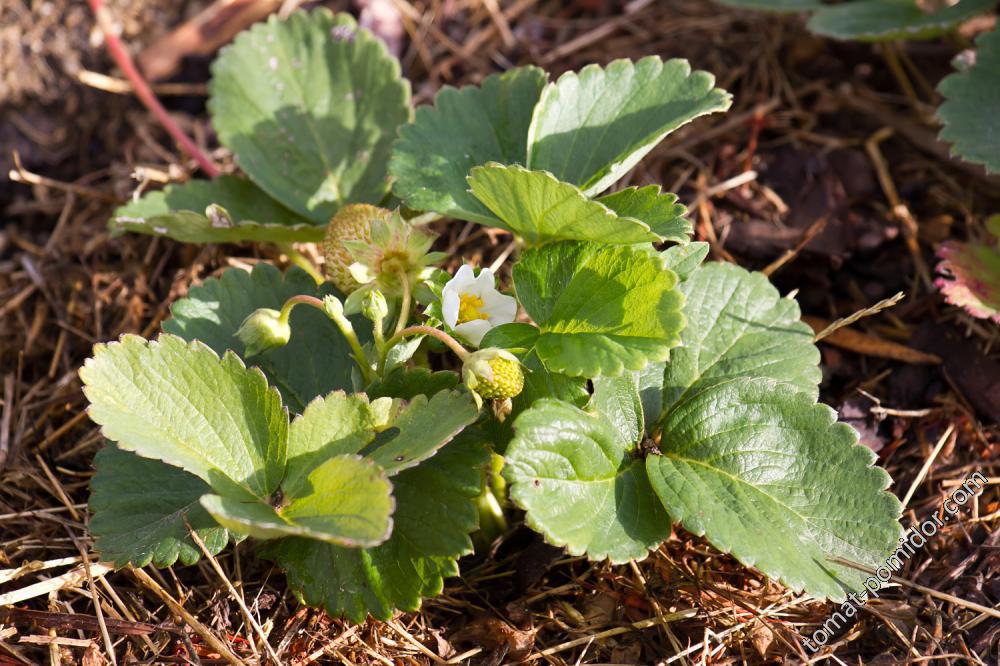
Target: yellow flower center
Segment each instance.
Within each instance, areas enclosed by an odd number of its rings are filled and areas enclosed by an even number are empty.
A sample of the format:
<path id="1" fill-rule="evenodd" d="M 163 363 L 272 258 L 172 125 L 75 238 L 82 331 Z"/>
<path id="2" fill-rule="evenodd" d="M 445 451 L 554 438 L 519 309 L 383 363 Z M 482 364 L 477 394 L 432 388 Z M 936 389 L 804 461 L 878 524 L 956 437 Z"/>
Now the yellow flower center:
<path id="1" fill-rule="evenodd" d="M 473 294 L 462 293 L 460 297 L 459 311 L 457 324 L 463 324 L 475 320 L 488 320 L 488 315 L 479 311 L 484 305 L 483 299 Z"/>

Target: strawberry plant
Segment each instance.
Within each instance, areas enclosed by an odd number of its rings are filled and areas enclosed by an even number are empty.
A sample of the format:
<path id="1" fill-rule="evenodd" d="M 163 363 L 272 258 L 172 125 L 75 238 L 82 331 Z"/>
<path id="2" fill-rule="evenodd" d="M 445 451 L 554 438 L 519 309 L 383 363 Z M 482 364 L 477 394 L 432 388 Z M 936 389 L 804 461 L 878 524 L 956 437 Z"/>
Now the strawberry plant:
<path id="1" fill-rule="evenodd" d="M 267 264 L 225 271 L 176 302 L 157 339 L 129 336 L 98 346 L 81 371 L 91 415 L 110 442 L 95 460 L 91 528 L 102 556 L 118 565 L 193 563 L 202 555 L 189 530 L 214 554 L 233 541 L 252 539 L 258 554 L 277 563 L 302 601 L 357 620 L 417 608 L 469 554 L 488 494 L 505 488 L 531 528 L 570 552 L 617 563 L 644 557 L 668 537 L 674 522 L 793 588 L 836 600 L 861 587 L 862 576 L 833 557 L 875 566 L 898 544 L 900 506 L 869 448 L 818 399 L 819 353 L 793 299 L 781 296 L 764 275 L 705 260 L 707 245 L 693 241 L 683 205 L 656 186 L 608 190 L 669 133 L 700 115 L 727 110 L 731 97 L 685 62 L 652 57 L 583 68 L 552 81 L 542 69 L 522 66 L 463 89 L 445 88 L 408 123 L 407 86 L 384 51 L 348 19 L 321 11 L 255 27 L 238 39 L 216 63 L 211 107 L 217 130 L 247 175 L 190 183 L 144 197 L 116 213 L 113 226 L 194 240 L 323 240 L 326 279 L 320 285 L 297 267 L 284 274 Z M 508 286 L 489 270 L 466 265 L 449 276 L 414 210 L 504 229 L 519 243 Z M 443 354 L 445 370 L 431 371 L 425 350 Z"/>

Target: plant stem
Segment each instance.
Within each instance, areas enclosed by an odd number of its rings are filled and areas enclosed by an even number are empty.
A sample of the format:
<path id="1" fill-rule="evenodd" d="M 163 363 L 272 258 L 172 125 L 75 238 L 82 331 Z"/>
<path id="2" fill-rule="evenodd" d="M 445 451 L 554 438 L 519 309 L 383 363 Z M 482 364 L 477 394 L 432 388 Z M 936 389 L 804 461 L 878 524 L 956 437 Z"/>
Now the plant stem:
<path id="1" fill-rule="evenodd" d="M 280 312 L 280 320 L 286 324 L 293 308 L 299 304 L 306 304 L 318 309 L 326 314 L 333 321 L 347 341 L 352 350 L 355 361 L 366 383 L 369 384 L 374 381 L 376 377 L 374 372 L 368 363 L 368 359 L 352 326 L 346 316 L 332 316 L 325 306 L 323 300 L 309 295 L 297 295 L 287 299 Z"/>
<path id="2" fill-rule="evenodd" d="M 156 97 L 134 64 L 129 54 L 115 32 L 112 18 L 109 11 L 104 5 L 102 0 L 87 0 L 89 4 L 113 58 L 131 84 L 137 97 L 158 120 L 183 150 L 194 159 L 209 178 L 216 178 L 220 173 L 218 168 L 184 132 L 174 121 Z"/>
<path id="3" fill-rule="evenodd" d="M 292 263 L 306 272 L 313 278 L 317 285 L 323 284 L 325 280 L 323 276 L 312 262 L 294 247 L 293 243 L 275 243 L 280 251 L 287 255 L 289 259 Z"/>
<path id="4" fill-rule="evenodd" d="M 426 335 L 436 338 L 447 346 L 458 356 L 460 360 L 464 361 L 471 353 L 466 349 L 451 336 L 441 330 L 431 327 L 423 325 L 415 325 L 403 329 L 392 336 L 386 343 L 383 358 L 391 348 L 400 342 L 405 336 L 420 335 Z"/>
<path id="5" fill-rule="evenodd" d="M 400 271 L 397 274 L 401 282 L 403 291 L 399 317 L 393 334 L 397 334 L 401 331 L 404 330 L 408 322 L 411 306 L 411 289 L 409 280 L 407 276 L 404 272 Z"/>

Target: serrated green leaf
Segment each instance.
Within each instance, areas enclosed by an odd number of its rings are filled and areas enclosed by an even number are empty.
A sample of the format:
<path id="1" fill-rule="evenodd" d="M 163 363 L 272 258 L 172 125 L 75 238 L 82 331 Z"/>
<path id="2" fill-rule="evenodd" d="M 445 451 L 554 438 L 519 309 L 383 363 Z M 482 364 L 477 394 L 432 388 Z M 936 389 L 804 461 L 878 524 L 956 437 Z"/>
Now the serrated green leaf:
<path id="1" fill-rule="evenodd" d="M 995 30 L 978 37 L 975 65 L 965 71 L 952 74 L 944 79 L 937 90 L 947 99 L 936 113 L 944 124 L 940 136 L 942 140 L 953 143 L 952 151 L 966 161 L 985 165 L 987 171 L 1000 172 L 1000 134 L 997 130 L 997 119 L 1000 113 L 1000 30 Z"/>
<path id="2" fill-rule="evenodd" d="M 589 196 L 601 193 L 622 177 L 668 134 L 699 116 L 728 109 L 732 96 L 714 86 L 714 76 L 705 72 L 692 72 L 688 61 L 677 59 L 664 62 L 658 57 L 650 56 L 633 63 L 628 60 L 616 60 L 604 68 L 590 64 L 578 73 L 568 72 L 545 88 L 535 108 L 528 134 L 527 169 L 549 171 L 561 180 L 577 185 Z"/>
<path id="3" fill-rule="evenodd" d="M 541 330 L 534 350 L 549 370 L 572 376 L 618 375 L 626 369 L 640 370 L 649 362 L 663 361 L 680 341 L 680 332 L 684 325 L 683 297 L 676 288 L 677 276 L 665 267 L 657 255 L 626 246 L 615 247 L 564 241 L 526 252 L 513 269 L 514 284 L 521 304 Z"/>
<path id="4" fill-rule="evenodd" d="M 231 530 L 261 539 L 273 539 L 290 536 L 301 536 L 346 547 L 372 547 L 384 542 L 391 534 L 394 503 L 392 487 L 383 469 L 374 462 L 355 455 L 338 455 L 312 467 L 308 472 L 285 480 L 282 484 L 282 495 L 272 499 L 281 509 L 268 502 L 242 500 L 210 494 L 201 497 L 201 504 L 220 524 Z"/>
<path id="5" fill-rule="evenodd" d="M 601 415 L 620 433 L 623 440 L 630 444 L 638 444 L 644 435 L 644 409 L 639 389 L 638 372 L 631 372 L 615 377 L 598 377 L 592 380 L 593 394 L 586 410 Z"/>
<path id="6" fill-rule="evenodd" d="M 828 561 L 834 556 L 876 567 L 896 548 L 901 531 L 899 524 L 900 502 L 885 489 L 891 481 L 883 469 L 871 466 L 876 456 L 858 443 L 858 435 L 850 426 L 836 423 L 835 412 L 794 387 L 765 379 L 738 378 L 703 386 L 673 405 L 663 418 L 662 454 L 646 457 L 650 481 L 670 515 L 692 533 L 705 536 L 714 546 L 796 590 L 804 589 L 813 595 L 842 600 L 847 592 L 860 590 L 866 574 Z"/>
<path id="7" fill-rule="evenodd" d="M 196 532 L 208 551 L 213 554 L 220 552 L 229 542 L 229 532 L 216 523 L 199 504 L 199 498 L 212 491 L 204 481 L 178 468 L 119 449 L 112 441 L 95 455 L 94 464 L 96 472 L 91 482 L 90 510 L 92 515 L 89 526 L 95 538 L 95 547 L 103 560 L 112 562 L 118 567 L 129 565 L 141 567 L 151 563 L 158 567 L 167 567 L 179 562 L 188 566 L 198 561 L 203 554 L 190 537 L 187 524 Z"/>
<path id="8" fill-rule="evenodd" d="M 105 436 L 117 442 L 121 448 L 180 467 L 206 481 L 217 493 L 240 499 L 269 498 L 281 482 L 284 471 L 288 418 L 277 391 L 268 385 L 262 372 L 245 366 L 235 354 L 227 353 L 220 359 L 210 348 L 198 342 L 190 343 L 166 333 L 153 342 L 133 335 L 125 335 L 117 342 L 95 345 L 93 355 L 79 371 L 90 406 L 87 414 L 100 425 Z"/>
<path id="9" fill-rule="evenodd" d="M 667 267 L 674 271 L 683 283 L 702 263 L 710 250 L 709 244 L 704 242 L 692 242 L 684 245 L 675 245 L 662 252 L 660 255 Z"/>
<path id="10" fill-rule="evenodd" d="M 482 471 L 489 455 L 479 439 L 466 430 L 433 457 L 416 467 L 404 471 L 393 479 L 397 505 L 392 536 L 383 545 L 370 549 L 347 549 L 299 538 L 284 539 L 268 545 L 263 553 L 286 569 L 290 586 L 307 604 L 324 607 L 332 615 L 343 615 L 356 622 L 363 622 L 366 612 L 382 620 L 390 618 L 395 609 L 414 611 L 419 608 L 422 597 L 439 594 L 443 588 L 443 578 L 458 574 L 457 558 L 472 552 L 472 543 L 468 535 L 476 529 L 478 516 L 474 501 L 481 489 Z"/>
<path id="11" fill-rule="evenodd" d="M 410 400 L 419 395 L 430 395 L 456 387 L 460 381 L 457 373 L 449 371 L 432 371 L 426 368 L 417 367 L 413 368 L 397 367 L 384 378 L 375 381 L 366 391 L 370 398 L 389 397 Z"/>
<path id="12" fill-rule="evenodd" d="M 642 459 L 631 455 L 634 443 L 626 442 L 614 425 L 602 416 L 591 414 L 560 401 L 542 400 L 516 419 L 514 439 L 506 451 L 504 475 L 511 484 L 511 498 L 526 511 L 526 523 L 544 535 L 549 543 L 565 547 L 573 555 L 586 554 L 594 560 L 610 559 L 614 563 L 643 558 L 671 533 L 669 518 L 650 487 Z"/>
<path id="13" fill-rule="evenodd" d="M 527 135 L 532 113 L 547 79 L 545 72 L 538 67 L 519 67 L 504 73 L 487 77 L 479 87 L 452 88 L 446 86 L 436 95 L 433 108 L 425 106 L 417 109 L 414 122 L 402 128 L 389 167 L 390 174 L 395 178 L 394 192 L 411 208 L 490 225 L 496 224 L 496 217 L 469 192 L 466 178 L 473 167 L 491 162 L 526 164 Z"/>
<path id="14" fill-rule="evenodd" d="M 836 5 L 826 5 L 816 11 L 808 22 L 807 27 L 818 34 L 838 39 L 868 41 L 875 41 L 908 39 L 913 40 L 934 38 L 949 31 L 965 20 L 991 10 L 996 4 L 994 0 L 961 0 L 934 12 L 925 12 L 916 0 L 857 0 Z"/>
<path id="15" fill-rule="evenodd" d="M 118 208 L 109 221 L 109 227 L 113 235 L 132 232 L 169 237 L 183 242 L 196 243 L 255 241 L 284 242 L 309 242 L 322 240 L 323 228 L 283 207 L 247 180 L 233 176 L 224 175 L 212 181 L 194 180 L 182 184 L 168 185 L 164 190 L 147 193 L 142 198 Z"/>
<path id="16" fill-rule="evenodd" d="M 281 203 L 312 221 L 325 224 L 341 205 L 354 202 L 378 203 L 388 191 L 387 165 L 397 128 L 409 120 L 409 84 L 401 77 L 399 64 L 387 51 L 383 42 L 359 27 L 351 16 L 320 9 L 310 12 L 295 12 L 282 22 L 276 15 L 240 34 L 213 62 L 209 107 L 221 143 L 232 150 L 240 166 L 256 184 Z"/>
<path id="17" fill-rule="evenodd" d="M 229 269 L 219 278 L 208 279 L 201 286 L 193 287 L 186 298 L 176 301 L 171 308 L 172 318 L 164 322 L 163 330 L 189 340 L 199 340 L 221 355 L 229 348 L 243 356 L 244 345 L 235 335 L 243 320 L 258 308 L 279 309 L 289 297 L 302 294 L 321 298 L 329 294 L 341 296 L 330 283 L 320 287 L 303 271 L 294 268 L 283 274 L 271 264 L 260 263 L 250 272 L 236 268 Z M 353 363 L 348 356 L 352 351 L 334 323 L 323 313 L 311 307 L 299 306 L 293 310 L 290 320 L 292 335 L 288 344 L 251 358 L 252 363 L 263 371 L 272 385 L 280 390 L 285 403 L 293 413 L 300 413 L 313 398 L 338 390 L 350 390 Z M 371 340 L 371 323 L 359 315 L 350 319 L 363 345 Z"/>
<path id="18" fill-rule="evenodd" d="M 366 457 L 380 464 L 390 476 L 412 467 L 433 455 L 456 436 L 462 429 L 478 418 L 479 410 L 468 391 L 441 391 L 429 399 L 424 395 L 416 396 L 404 410 L 392 422 L 391 433 L 384 430 L 383 435 L 390 435 L 376 442 L 377 446 L 366 452 Z"/>
<path id="19" fill-rule="evenodd" d="M 505 166 L 496 162 L 472 169 L 468 181 L 472 193 L 500 220 L 493 226 L 500 226 L 523 238 L 528 245 L 537 245 L 557 240 L 575 240 L 622 244 L 647 242 L 661 240 L 645 222 L 629 217 L 621 217 L 608 207 L 586 197 L 576 186 L 557 180 L 552 174 L 541 171 L 530 171 L 516 165 Z"/>
<path id="20" fill-rule="evenodd" d="M 618 216 L 640 220 L 649 226 L 652 232 L 662 239 L 679 243 L 688 243 L 693 232 L 692 223 L 684 217 L 687 213 L 686 207 L 678 202 L 678 197 L 670 193 L 663 193 L 659 185 L 650 185 L 641 188 L 631 187 L 600 197 L 597 201 L 614 211 Z"/>
<path id="21" fill-rule="evenodd" d="M 533 347 L 539 335 L 539 329 L 531 324 L 519 322 L 504 324 L 490 329 L 483 338 L 480 344 L 480 348 L 495 347 L 508 350 L 522 350 L 527 351 Z"/>
<path id="22" fill-rule="evenodd" d="M 686 298 L 684 312 L 688 323 L 681 335 L 683 344 L 672 353 L 664 375 L 663 406 L 669 407 L 688 392 L 696 392 L 703 383 L 736 377 L 766 377 L 791 384 L 815 400 L 821 375 L 818 365 L 819 353 L 812 341 L 814 331 L 801 321 L 798 305 L 794 300 L 782 297 L 763 274 L 750 272 L 731 264 L 713 263 L 697 268 L 680 287 Z"/>
<path id="23" fill-rule="evenodd" d="M 781 12 L 796 12 L 816 9 L 824 6 L 823 0 L 715 0 L 718 2 L 725 5 L 734 7 L 766 11 Z"/>

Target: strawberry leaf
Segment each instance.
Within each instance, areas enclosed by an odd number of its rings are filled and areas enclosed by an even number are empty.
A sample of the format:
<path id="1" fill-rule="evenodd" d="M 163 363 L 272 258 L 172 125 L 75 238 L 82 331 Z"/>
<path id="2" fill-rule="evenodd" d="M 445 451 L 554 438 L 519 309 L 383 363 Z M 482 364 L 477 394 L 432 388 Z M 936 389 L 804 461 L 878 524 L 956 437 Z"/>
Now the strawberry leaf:
<path id="1" fill-rule="evenodd" d="M 667 360 L 671 348 L 680 344 L 684 318 L 680 311 L 685 300 L 677 288 L 677 278 L 656 254 L 628 246 L 608 246 L 564 241 L 527 251 L 513 269 L 514 284 L 521 304 L 539 327 L 539 335 L 533 349 L 548 370 L 571 376 L 590 377 L 621 374 L 625 370 L 639 370 L 651 362 Z"/>
<path id="2" fill-rule="evenodd" d="M 857 431 L 836 421 L 836 412 L 792 386 L 767 379 L 738 377 L 700 386 L 670 406 L 662 421 L 661 455 L 649 455 L 645 462 L 653 488 L 671 517 L 692 533 L 705 536 L 713 545 L 794 589 L 841 601 L 847 592 L 860 590 L 867 574 L 829 561 L 838 556 L 869 566 L 879 566 L 898 546 L 900 503 L 893 494 L 884 491 L 891 481 L 885 471 L 872 465 L 876 455 L 858 443 Z"/>
<path id="3" fill-rule="evenodd" d="M 1000 77 L 1000 30 L 994 30 L 978 37 L 975 64 L 965 71 L 952 74 L 944 79 L 939 86 L 939 90 L 946 100 L 938 110 L 938 116 L 944 124 L 939 138 L 953 143 L 953 152 L 967 161 L 984 165 L 988 171 L 1000 172 L 1000 134 L 997 130 L 996 120 L 1000 114 L 1000 85 L 996 85 Z"/>
<path id="4" fill-rule="evenodd" d="M 400 67 L 381 41 L 359 27 L 351 16 L 322 10 L 292 13 L 285 21 L 275 16 L 240 34 L 213 62 L 209 107 L 221 143 L 233 151 L 241 168 L 258 186 L 283 205 L 315 223 L 325 224 L 344 203 L 378 203 L 388 191 L 386 172 L 391 146 L 398 128 L 409 120 L 409 84 L 400 75 Z"/>
<path id="5" fill-rule="evenodd" d="M 118 208 L 109 222 L 109 227 L 113 235 L 132 232 L 169 237 L 183 242 L 198 243 L 255 241 L 286 242 L 300 241 L 305 242 L 322 240 L 323 228 L 283 207 L 247 180 L 233 176 L 221 176 L 213 181 L 194 180 L 181 184 L 167 186 L 164 190 L 147 193 L 142 198 Z"/>
<path id="6" fill-rule="evenodd" d="M 491 162 L 526 164 L 526 138 L 531 115 L 547 78 L 544 71 L 536 67 L 522 67 L 485 78 L 480 87 L 444 88 L 436 95 L 433 108 L 425 106 L 417 109 L 414 122 L 401 128 L 389 168 L 390 174 L 395 178 L 394 193 L 412 208 L 489 225 L 496 225 L 496 217 L 469 192 L 466 180 L 471 168 Z"/>
<path id="7" fill-rule="evenodd" d="M 978 243 L 966 243 L 955 241 L 949 241 L 942 244 L 937 251 L 940 261 L 936 269 L 941 276 L 935 282 L 949 303 L 963 308 L 973 316 L 1000 322 L 1000 244 L 990 245 Z M 1000 232 L 1000 216 L 994 216 L 994 232 Z"/>
<path id="8" fill-rule="evenodd" d="M 548 171 L 560 180 L 576 185 L 589 196 L 601 193 L 622 177 L 671 132 L 699 116 L 729 109 L 732 96 L 714 86 L 714 76 L 705 72 L 692 72 L 688 61 L 677 59 L 664 62 L 658 57 L 650 56 L 637 61 L 616 60 L 604 68 L 591 64 L 577 73 L 569 71 L 545 88 L 535 108 L 528 134 L 527 169 Z"/>
<path id="9" fill-rule="evenodd" d="M 933 12 L 926 12 L 916 0 L 856 0 L 835 5 L 826 5 L 818 9 L 808 21 L 808 28 L 818 34 L 842 40 L 876 41 L 905 39 L 914 40 L 934 38 L 949 31 L 965 20 L 991 10 L 995 5 L 994 0 L 961 0 Z"/>

